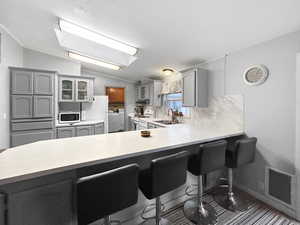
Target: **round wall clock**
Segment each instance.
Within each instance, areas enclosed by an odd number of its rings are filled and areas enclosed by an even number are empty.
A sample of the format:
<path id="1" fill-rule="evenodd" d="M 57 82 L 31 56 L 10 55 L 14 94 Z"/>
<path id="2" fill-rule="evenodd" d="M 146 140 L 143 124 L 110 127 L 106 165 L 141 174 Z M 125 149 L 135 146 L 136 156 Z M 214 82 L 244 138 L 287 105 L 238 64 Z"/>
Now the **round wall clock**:
<path id="1" fill-rule="evenodd" d="M 246 69 L 243 76 L 244 80 L 245 83 L 252 86 L 255 85 L 260 85 L 264 83 L 267 79 L 269 75 L 269 72 L 267 67 L 263 65 L 254 65 Z"/>

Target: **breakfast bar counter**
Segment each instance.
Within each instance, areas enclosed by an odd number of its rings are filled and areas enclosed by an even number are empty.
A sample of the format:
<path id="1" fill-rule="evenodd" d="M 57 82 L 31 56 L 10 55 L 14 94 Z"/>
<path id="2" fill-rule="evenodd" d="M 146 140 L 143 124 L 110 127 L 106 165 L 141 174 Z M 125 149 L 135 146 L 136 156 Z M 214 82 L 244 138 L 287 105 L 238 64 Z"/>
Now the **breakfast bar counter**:
<path id="1" fill-rule="evenodd" d="M 168 128 L 150 129 L 152 137 L 144 138 L 140 136 L 140 131 L 133 131 L 98 135 L 42 141 L 12 148 L 0 153 L 0 225 L 48 225 L 52 224 L 59 225 L 76 225 L 76 196 L 76 183 L 78 178 L 102 172 L 132 163 L 137 163 L 141 169 L 149 167 L 151 159 L 185 150 L 191 152 L 197 149 L 200 143 L 223 139 L 232 140 L 244 135 L 244 131 L 237 129 L 229 129 L 225 127 L 200 127 L 184 124 L 178 124 Z"/>
<path id="2" fill-rule="evenodd" d="M 151 137 L 145 138 L 141 137 L 139 131 L 123 132 L 89 136 L 41 141 L 9 149 L 0 154 L 0 185 L 16 182 L 41 176 L 89 166 L 115 160 L 144 155 L 151 153 L 173 149 L 230 137 L 242 135 L 244 131 L 238 130 L 231 130 L 211 128 L 202 129 L 191 125 L 179 124 L 169 128 L 151 129 Z"/>

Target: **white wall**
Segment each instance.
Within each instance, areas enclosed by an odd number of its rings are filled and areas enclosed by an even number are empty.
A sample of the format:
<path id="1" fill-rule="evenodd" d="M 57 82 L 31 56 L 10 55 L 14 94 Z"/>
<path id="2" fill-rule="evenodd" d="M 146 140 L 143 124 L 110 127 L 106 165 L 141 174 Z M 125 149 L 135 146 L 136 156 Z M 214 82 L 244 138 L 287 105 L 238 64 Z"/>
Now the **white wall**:
<path id="1" fill-rule="evenodd" d="M 53 56 L 29 49 L 25 48 L 23 52 L 24 66 L 24 67 L 37 69 L 52 70 L 57 71 L 62 74 L 79 75 L 81 74 L 81 65 L 80 63 L 69 60 L 66 59 Z"/>
<path id="2" fill-rule="evenodd" d="M 125 101 L 126 107 L 125 105 L 126 113 L 130 113 L 134 112 L 135 104 L 136 92 L 135 85 L 132 81 L 128 81 L 121 79 L 116 78 L 112 76 L 99 72 L 91 71 L 87 70 L 83 70 L 81 75 L 87 75 L 96 77 L 95 82 L 95 95 L 105 95 L 105 87 L 125 87 Z M 127 126 L 127 115 L 126 117 L 126 128 Z"/>
<path id="3" fill-rule="evenodd" d="M 1 46 L 1 56 L 2 56 L 0 64 L 0 94 L 1 98 L 0 105 L 0 149 L 9 148 L 9 116 L 10 112 L 9 108 L 9 92 L 10 86 L 9 71 L 8 67 L 11 66 L 21 67 L 23 64 L 23 49 L 18 42 L 11 37 L 4 29 L 0 24 L 0 31 L 2 39 Z"/>
<path id="4" fill-rule="evenodd" d="M 300 53 L 298 53 L 296 58 L 297 62 L 296 71 L 296 80 L 295 84 L 296 88 L 296 131 L 295 136 L 296 140 L 295 153 L 295 163 L 296 177 L 297 187 L 300 187 Z M 296 191 L 296 215 L 298 220 L 300 220 L 300 191 Z"/>
<path id="5" fill-rule="evenodd" d="M 245 131 L 248 136 L 256 136 L 258 139 L 256 161 L 252 164 L 238 169 L 237 183 L 244 186 L 248 189 L 264 196 L 265 170 L 265 166 L 270 166 L 288 173 L 295 174 L 295 101 L 296 91 L 295 86 L 296 54 L 300 49 L 300 32 L 296 32 L 268 42 L 257 45 L 252 47 L 229 55 L 225 87 L 226 94 L 243 94 L 245 105 Z M 270 72 L 269 79 L 262 86 L 249 86 L 244 84 L 242 75 L 245 69 L 254 64 L 264 64 L 269 68 Z"/>

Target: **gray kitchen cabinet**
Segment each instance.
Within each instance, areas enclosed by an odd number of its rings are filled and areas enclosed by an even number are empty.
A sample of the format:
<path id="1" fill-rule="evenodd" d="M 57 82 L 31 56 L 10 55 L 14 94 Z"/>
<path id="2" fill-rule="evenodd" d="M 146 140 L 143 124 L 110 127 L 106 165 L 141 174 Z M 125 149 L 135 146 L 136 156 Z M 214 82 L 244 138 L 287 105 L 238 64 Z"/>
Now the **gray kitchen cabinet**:
<path id="1" fill-rule="evenodd" d="M 54 87 L 54 74 L 42 72 L 35 72 L 34 75 L 34 94 L 37 95 L 53 95 Z"/>
<path id="2" fill-rule="evenodd" d="M 74 137 L 76 136 L 75 127 L 60 127 L 62 128 L 57 128 L 57 138 L 65 138 Z"/>
<path id="3" fill-rule="evenodd" d="M 13 95 L 11 98 L 11 115 L 12 119 L 17 119 L 32 118 L 33 101 L 33 97 L 30 95 Z"/>
<path id="4" fill-rule="evenodd" d="M 12 94 L 16 94 L 27 95 L 25 94 L 32 95 L 33 93 L 33 74 L 35 74 L 31 71 L 21 70 L 12 70 L 11 73 L 11 92 Z"/>
<path id="5" fill-rule="evenodd" d="M 53 97 L 51 96 L 44 96 L 36 95 L 32 98 L 34 99 L 33 108 L 33 117 L 35 118 L 52 117 L 53 117 Z"/>
<path id="6" fill-rule="evenodd" d="M 41 140 L 51 139 L 55 138 L 54 121 L 54 99 L 55 87 L 54 83 L 56 72 L 54 71 L 40 70 L 24 68 L 10 67 L 11 81 L 11 89 L 10 91 L 11 95 L 10 99 L 11 117 L 10 125 L 11 129 L 10 138 L 11 136 L 11 147 L 30 143 Z"/>
<path id="7" fill-rule="evenodd" d="M 53 139 L 55 138 L 55 133 L 53 129 L 48 129 L 50 130 L 34 130 L 18 132 L 13 132 L 11 135 L 11 146 L 13 147 L 25 144 L 32 143 L 37 141 Z"/>
<path id="8" fill-rule="evenodd" d="M 183 106 L 186 107 L 208 107 L 208 74 L 206 70 L 197 68 L 199 69 L 194 69 L 183 72 Z"/>
<path id="9" fill-rule="evenodd" d="M 196 106 L 196 75 L 194 70 L 190 70 L 192 71 L 185 72 L 183 75 L 183 106 L 186 107 L 192 107 Z"/>
<path id="10" fill-rule="evenodd" d="M 94 133 L 94 131 L 93 126 L 80 126 L 76 127 L 76 136 L 84 136 L 93 135 Z"/>
<path id="11" fill-rule="evenodd" d="M 150 97 L 150 93 L 149 86 L 148 84 L 145 84 L 137 86 L 138 100 L 148 100 Z"/>
<path id="12" fill-rule="evenodd" d="M 95 135 L 100 134 L 104 134 L 104 123 L 98 123 L 100 124 L 95 124 L 95 129 L 94 133 Z"/>
<path id="13" fill-rule="evenodd" d="M 44 185 L 8 195 L 8 225 L 74 225 L 73 204 L 73 184 L 72 180 L 67 180 L 56 183 L 48 185 Z"/>

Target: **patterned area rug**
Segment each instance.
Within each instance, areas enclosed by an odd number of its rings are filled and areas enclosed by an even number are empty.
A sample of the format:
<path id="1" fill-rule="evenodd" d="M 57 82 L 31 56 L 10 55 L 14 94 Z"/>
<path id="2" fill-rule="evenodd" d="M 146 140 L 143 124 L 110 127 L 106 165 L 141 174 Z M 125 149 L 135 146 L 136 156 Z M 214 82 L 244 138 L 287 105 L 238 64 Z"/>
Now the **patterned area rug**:
<path id="1" fill-rule="evenodd" d="M 204 196 L 205 201 L 209 203 L 216 209 L 218 218 L 218 225 L 296 225 L 300 225 L 300 223 L 293 220 L 287 216 L 267 205 L 247 195 L 247 197 L 250 202 L 250 206 L 248 210 L 244 212 L 238 212 L 234 213 L 230 211 L 224 209 L 217 204 L 209 194 Z M 163 217 L 166 218 L 175 225 L 193 225 L 193 223 L 186 219 L 183 212 L 183 203 L 170 209 L 163 214 Z"/>

